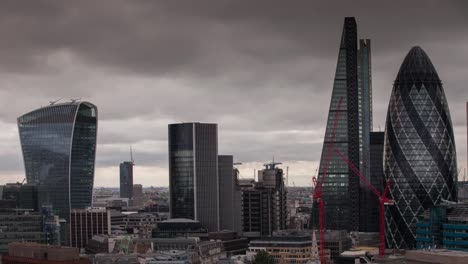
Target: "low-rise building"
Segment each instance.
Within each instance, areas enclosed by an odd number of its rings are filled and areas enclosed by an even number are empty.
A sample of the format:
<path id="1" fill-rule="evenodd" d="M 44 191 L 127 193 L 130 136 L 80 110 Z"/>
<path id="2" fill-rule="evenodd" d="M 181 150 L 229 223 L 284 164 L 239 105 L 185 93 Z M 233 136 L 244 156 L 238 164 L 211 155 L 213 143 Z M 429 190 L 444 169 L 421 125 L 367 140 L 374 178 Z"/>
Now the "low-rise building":
<path id="1" fill-rule="evenodd" d="M 200 263 L 200 258 L 196 252 L 192 251 L 170 250 L 172 251 L 162 251 L 158 252 L 158 255 L 151 257 L 145 259 L 145 264 L 195 264 Z"/>
<path id="2" fill-rule="evenodd" d="M 2 256 L 2 263 L 7 264 L 32 264 L 30 263 L 45 264 L 91 264 L 90 259 L 81 258 L 79 255 L 79 249 L 71 247 L 66 247 L 47 245 L 35 243 L 24 243 L 16 242 L 8 245 L 8 255 Z"/>
<path id="3" fill-rule="evenodd" d="M 248 250 L 248 239 L 246 238 L 242 238 L 238 236 L 237 232 L 224 230 L 223 231 L 217 232 L 210 232 L 208 236 L 209 240 L 217 240 L 222 241 L 227 257 L 229 257 L 235 255 L 245 255 L 247 250 Z"/>
<path id="4" fill-rule="evenodd" d="M 60 229 L 59 218 L 46 208 L 42 208 L 41 213 L 37 212 L 32 212 L 28 210 L 16 209 L 0 209 L 0 254 L 5 254 L 8 250 L 8 244 L 14 242 L 19 242 L 23 241 L 57 245 L 60 243 Z"/>
<path id="5" fill-rule="evenodd" d="M 157 225 L 157 229 L 152 230 L 152 238 L 164 238 L 187 237 L 195 237 L 206 238 L 208 237 L 208 233 L 207 229 L 203 227 L 199 221 L 188 219 L 177 218 L 175 219 L 171 219 L 159 222 Z"/>
<path id="6" fill-rule="evenodd" d="M 352 241 L 347 231 L 345 230 L 326 230 L 325 233 L 325 249 L 331 250 L 330 251 L 330 256 L 332 259 L 337 257 L 343 252 L 350 249 L 352 246 Z M 319 247 L 321 246 L 319 240 L 318 243 Z"/>
<path id="7" fill-rule="evenodd" d="M 260 239 L 251 241 L 246 255 L 252 258 L 260 251 L 265 251 L 275 259 L 275 263 L 296 263 L 294 264 L 306 263 L 313 260 L 312 247 L 313 242 L 310 232 L 295 230 L 285 230 L 281 231 L 273 232 L 273 236 L 269 237 L 264 237 Z"/>
<path id="8" fill-rule="evenodd" d="M 95 235 L 105 234 L 110 234 L 111 226 L 111 220 L 110 211 L 103 208 L 90 208 L 83 210 L 79 209 L 75 209 L 71 210 L 70 215 L 70 246 L 80 248 L 85 248 L 88 241 Z"/>

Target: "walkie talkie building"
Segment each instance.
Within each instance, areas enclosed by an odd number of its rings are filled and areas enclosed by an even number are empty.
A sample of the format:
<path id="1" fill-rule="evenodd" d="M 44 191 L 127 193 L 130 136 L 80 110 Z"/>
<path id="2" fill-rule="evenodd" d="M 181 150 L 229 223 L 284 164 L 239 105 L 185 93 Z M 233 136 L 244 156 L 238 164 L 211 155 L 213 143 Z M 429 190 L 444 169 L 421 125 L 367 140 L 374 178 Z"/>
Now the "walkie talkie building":
<path id="1" fill-rule="evenodd" d="M 22 116 L 17 120 L 24 161 L 27 182 L 38 186 L 38 199 L 39 207 L 43 204 L 51 204 L 58 215 L 69 223 L 70 209 L 83 209 L 91 205 L 94 175 L 97 129 L 97 107 L 91 103 L 74 101 L 70 103 L 55 104 L 37 109 Z"/>
<path id="2" fill-rule="evenodd" d="M 396 205 L 387 207 L 386 220 L 386 230 L 387 246 L 394 248 L 415 248 L 417 218 L 427 209 L 444 201 L 457 201 L 457 165 L 454 135 L 448 105 L 440 79 L 431 61 L 425 52 L 419 47 L 413 47 L 403 61 L 393 87 L 387 115 L 385 135 L 384 158 L 384 171 L 386 179 L 391 181 L 390 194 Z"/>

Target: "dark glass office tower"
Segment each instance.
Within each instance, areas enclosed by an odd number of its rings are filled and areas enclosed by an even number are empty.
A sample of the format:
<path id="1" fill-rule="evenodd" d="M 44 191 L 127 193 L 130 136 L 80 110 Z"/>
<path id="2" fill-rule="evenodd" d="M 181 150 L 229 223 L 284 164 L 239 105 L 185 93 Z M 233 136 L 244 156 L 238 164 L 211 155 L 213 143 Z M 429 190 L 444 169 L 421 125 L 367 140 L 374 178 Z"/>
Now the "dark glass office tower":
<path id="1" fill-rule="evenodd" d="M 371 132 L 369 139 L 369 179 L 371 184 L 380 192 L 384 189 L 384 185 L 383 162 L 384 132 Z M 373 193 L 369 191 L 367 187 L 363 187 L 365 191 L 360 192 L 362 196 L 364 196 L 365 200 L 360 209 L 363 216 L 361 223 L 360 231 L 365 232 L 379 232 L 379 201 L 377 196 Z"/>
<path id="2" fill-rule="evenodd" d="M 218 170 L 218 149 L 217 124 L 187 123 L 169 125 L 169 167 L 170 201 L 171 218 L 185 218 L 200 221 L 200 223 L 210 231 L 218 231 L 220 227 L 219 216 L 219 193 Z"/>
<path id="3" fill-rule="evenodd" d="M 97 107 L 89 102 L 78 102 L 74 101 L 70 103 L 55 104 L 32 111 L 18 118 L 18 126 L 25 167 L 27 183 L 37 185 L 39 206 L 43 204 L 51 204 L 61 218 L 65 219 L 69 222 L 70 209 L 83 209 L 91 205 L 94 175 L 97 129 Z"/>
<path id="4" fill-rule="evenodd" d="M 359 136 L 360 140 L 359 149 L 359 159 L 360 161 L 359 168 L 362 174 L 370 181 L 372 181 L 372 175 L 370 171 L 371 167 L 370 142 L 370 138 L 372 130 L 372 123 L 373 119 L 372 114 L 372 95 L 371 52 L 371 39 L 362 39 L 359 41 L 358 60 L 358 68 L 359 108 Z M 368 209 L 378 205 L 378 201 L 375 205 L 375 196 L 362 181 L 360 184 L 360 204 L 359 208 L 360 218 L 359 231 L 366 232 L 372 232 L 373 228 L 369 228 L 372 224 L 378 221 L 378 217 L 376 218 L 370 214 Z"/>
<path id="5" fill-rule="evenodd" d="M 328 150 L 331 144 L 337 149 L 349 158 L 349 160 L 358 166 L 360 159 L 360 126 L 359 111 L 360 105 L 358 83 L 357 38 L 357 28 L 355 19 L 348 16 L 345 20 L 340 46 L 327 124 L 318 177 L 319 181 L 323 175 Z M 327 229 L 343 229 L 356 231 L 359 230 L 359 202 L 360 184 L 359 179 L 338 156 L 332 153 L 328 169 L 328 173 L 323 186 L 323 194 L 325 205 L 325 225 Z M 337 106 L 341 96 L 343 100 L 338 116 L 338 120 L 335 138 L 332 141 L 332 136 L 335 112 L 338 111 Z"/>
<path id="6" fill-rule="evenodd" d="M 390 196 L 395 200 L 395 206 L 389 206 L 386 213 L 387 245 L 393 248 L 415 248 L 416 224 L 420 215 L 427 209 L 445 200 L 450 201 L 457 201 L 457 169 L 455 143 L 449 109 L 441 81 L 430 59 L 420 47 L 413 47 L 408 53 L 401 66 L 393 86 L 387 115 L 385 136 L 384 171 L 386 178 L 391 180 Z"/>
<path id="7" fill-rule="evenodd" d="M 132 161 L 127 161 L 120 163 L 120 197 L 123 198 L 127 198 L 132 199 L 133 197 L 133 165 L 134 165 Z"/>

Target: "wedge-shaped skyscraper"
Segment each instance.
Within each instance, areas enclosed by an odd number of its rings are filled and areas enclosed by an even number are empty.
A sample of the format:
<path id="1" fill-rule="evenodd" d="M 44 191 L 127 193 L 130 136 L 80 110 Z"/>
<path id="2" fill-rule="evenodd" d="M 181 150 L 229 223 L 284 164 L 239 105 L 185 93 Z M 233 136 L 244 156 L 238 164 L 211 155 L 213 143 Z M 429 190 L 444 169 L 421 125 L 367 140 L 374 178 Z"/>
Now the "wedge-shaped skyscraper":
<path id="1" fill-rule="evenodd" d="M 345 20 L 340 46 L 328 118 L 318 177 L 319 182 L 322 179 L 326 165 L 328 151 L 332 146 L 348 157 L 358 167 L 360 163 L 360 144 L 362 140 L 359 135 L 360 128 L 359 111 L 358 66 L 357 41 L 357 28 L 355 19 L 348 16 Z M 328 167 L 328 172 L 323 185 L 323 196 L 325 204 L 325 224 L 327 229 L 336 229 L 359 230 L 359 202 L 360 186 L 359 179 L 337 155 L 333 155 L 333 150 Z M 333 131 L 334 119 L 336 111 L 339 111 L 337 121 L 336 135 L 333 138 Z M 339 110 L 338 103 L 342 97 L 342 103 Z"/>
<path id="2" fill-rule="evenodd" d="M 385 177 L 391 181 L 390 195 L 395 201 L 395 206 L 387 207 L 386 219 L 387 235 L 387 245 L 394 248 L 415 248 L 416 226 L 419 217 L 426 209 L 444 201 L 457 201 L 457 168 L 454 135 L 448 105 L 440 79 L 432 63 L 426 53 L 419 47 L 413 47 L 408 53 L 401 66 L 395 81 L 389 104 L 386 123 L 384 153 L 384 169 Z"/>
<path id="3" fill-rule="evenodd" d="M 97 107 L 89 102 L 70 102 L 72 103 L 55 104 L 32 111 L 17 119 L 27 182 L 38 185 L 38 202 L 40 207 L 44 204 L 51 204 L 58 215 L 69 223 L 70 217 L 70 209 L 84 209 L 91 205 L 94 175 L 97 129 Z"/>

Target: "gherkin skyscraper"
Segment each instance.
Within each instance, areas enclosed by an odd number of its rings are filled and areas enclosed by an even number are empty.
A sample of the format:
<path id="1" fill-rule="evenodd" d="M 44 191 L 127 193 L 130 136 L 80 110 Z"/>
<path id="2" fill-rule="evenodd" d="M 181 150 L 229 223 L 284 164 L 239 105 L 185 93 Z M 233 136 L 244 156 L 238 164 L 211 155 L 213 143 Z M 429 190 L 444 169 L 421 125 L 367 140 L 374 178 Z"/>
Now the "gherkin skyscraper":
<path id="1" fill-rule="evenodd" d="M 391 181 L 390 195 L 395 201 L 395 205 L 387 207 L 386 218 L 386 237 L 388 246 L 394 248 L 415 248 L 415 233 L 419 215 L 432 206 L 447 201 L 457 201 L 457 167 L 454 135 L 448 105 L 440 79 L 431 61 L 425 52 L 419 47 L 413 47 L 404 60 L 394 83 L 387 114 L 384 149 L 384 171 L 386 179 Z"/>

